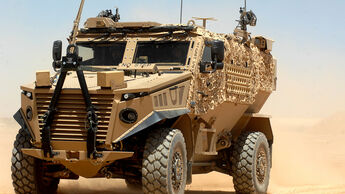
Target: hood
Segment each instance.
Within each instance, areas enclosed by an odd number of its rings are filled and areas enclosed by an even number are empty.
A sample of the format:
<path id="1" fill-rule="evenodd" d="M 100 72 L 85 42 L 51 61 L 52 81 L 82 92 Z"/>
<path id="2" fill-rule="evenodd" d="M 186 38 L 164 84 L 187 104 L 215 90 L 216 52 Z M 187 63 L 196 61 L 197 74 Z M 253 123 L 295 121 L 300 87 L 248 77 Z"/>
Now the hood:
<path id="1" fill-rule="evenodd" d="M 170 73 L 156 74 L 151 74 L 147 77 L 148 76 L 138 76 L 135 78 L 132 76 L 125 76 L 126 87 L 119 89 L 113 90 L 113 93 L 126 93 L 145 92 L 149 92 L 149 93 L 160 90 L 161 88 L 165 88 L 180 82 L 190 79 L 192 75 L 191 72 L 168 72 Z M 97 73 L 91 72 L 85 72 L 85 77 L 89 91 L 90 93 L 94 93 L 98 91 L 105 90 L 112 90 L 109 88 L 102 88 L 97 85 Z M 69 90 L 75 90 L 73 89 L 79 90 L 80 88 L 77 76 L 75 72 L 71 72 L 66 78 L 63 88 Z M 44 90 L 47 92 L 51 93 L 54 91 L 56 82 L 50 89 L 44 88 L 36 88 L 34 83 L 21 86 L 22 91 L 23 90 L 32 92 L 40 90 Z"/>

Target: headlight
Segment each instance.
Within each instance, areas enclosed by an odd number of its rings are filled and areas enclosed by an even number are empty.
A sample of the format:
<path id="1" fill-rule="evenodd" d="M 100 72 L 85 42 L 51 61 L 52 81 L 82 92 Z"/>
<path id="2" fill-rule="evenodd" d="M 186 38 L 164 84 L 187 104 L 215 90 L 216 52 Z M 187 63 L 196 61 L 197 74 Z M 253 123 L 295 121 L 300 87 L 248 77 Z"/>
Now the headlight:
<path id="1" fill-rule="evenodd" d="M 28 121 L 31 121 L 33 117 L 32 107 L 30 106 L 28 106 L 26 110 L 26 117 Z"/>
<path id="2" fill-rule="evenodd" d="M 29 99 L 30 98 L 32 97 L 32 93 L 31 92 L 27 92 L 26 95 Z"/>
<path id="3" fill-rule="evenodd" d="M 124 100 L 128 101 L 132 99 L 136 98 L 136 95 L 132 93 L 126 93 L 128 94 L 124 94 L 123 97 Z"/>
<path id="4" fill-rule="evenodd" d="M 142 97 L 149 95 L 149 93 L 147 92 L 140 92 L 138 93 L 127 93 L 122 95 L 122 99 L 120 100 L 124 101 L 128 101 L 131 100 L 135 98 Z"/>
<path id="5" fill-rule="evenodd" d="M 22 90 L 22 94 L 24 94 L 27 98 L 32 99 L 33 97 L 32 93 L 31 92 L 23 91 Z"/>
<path id="6" fill-rule="evenodd" d="M 138 114 L 137 113 L 134 109 L 128 108 L 121 110 L 119 116 L 121 121 L 122 121 L 129 124 L 136 122 L 138 118 Z"/>

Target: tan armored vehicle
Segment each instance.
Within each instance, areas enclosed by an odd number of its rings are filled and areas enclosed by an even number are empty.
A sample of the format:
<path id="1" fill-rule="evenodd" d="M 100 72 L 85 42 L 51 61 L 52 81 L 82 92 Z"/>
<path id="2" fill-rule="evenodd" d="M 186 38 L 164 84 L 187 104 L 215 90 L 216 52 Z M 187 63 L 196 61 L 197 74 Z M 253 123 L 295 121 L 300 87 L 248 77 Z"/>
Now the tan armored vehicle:
<path id="1" fill-rule="evenodd" d="M 251 38 L 246 29 L 246 25 L 256 25 L 256 16 L 242 8 L 240 24 L 236 29 L 234 34 L 220 34 L 211 32 L 191 21 L 186 25 L 164 25 L 153 22 L 119 22 L 119 15 L 104 10 L 98 17 L 88 19 L 83 28 L 77 29 L 84 1 L 81 6 L 65 57 L 61 57 L 62 41 L 54 41 L 53 54 L 53 66 L 57 74 L 51 77 L 49 71 L 37 71 L 36 82 L 21 86 L 21 107 L 14 117 L 21 126 L 14 144 L 12 160 L 12 171 L 13 185 L 16 193 L 56 193 L 60 179 L 97 178 L 123 178 L 130 188 L 142 189 L 144 193 L 184 193 L 185 186 L 192 183 L 192 175 L 216 171 L 233 176 L 235 191 L 245 193 L 263 193 L 267 191 L 271 165 L 273 137 L 269 116 L 258 114 L 267 99 L 276 86 L 276 63 L 271 54 L 272 41 L 261 36 Z"/>

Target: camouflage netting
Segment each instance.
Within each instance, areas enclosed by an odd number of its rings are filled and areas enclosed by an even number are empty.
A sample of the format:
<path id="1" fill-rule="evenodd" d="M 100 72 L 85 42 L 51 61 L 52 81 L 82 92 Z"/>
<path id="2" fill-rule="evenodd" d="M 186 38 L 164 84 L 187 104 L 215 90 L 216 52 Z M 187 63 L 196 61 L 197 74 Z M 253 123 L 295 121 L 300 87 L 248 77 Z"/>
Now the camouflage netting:
<path id="1" fill-rule="evenodd" d="M 224 69 L 211 74 L 194 73 L 191 88 L 190 99 L 191 107 L 194 107 L 194 113 L 197 114 L 204 113 L 215 108 L 220 104 L 226 101 L 232 102 L 238 104 L 252 104 L 259 90 L 270 92 L 272 92 L 274 86 L 275 66 L 272 54 L 261 51 L 253 44 L 247 45 L 240 43 L 240 40 L 232 35 L 216 35 L 219 37 L 215 37 L 225 41 L 225 52 Z M 199 72 L 199 65 L 196 65 L 194 72 Z"/>

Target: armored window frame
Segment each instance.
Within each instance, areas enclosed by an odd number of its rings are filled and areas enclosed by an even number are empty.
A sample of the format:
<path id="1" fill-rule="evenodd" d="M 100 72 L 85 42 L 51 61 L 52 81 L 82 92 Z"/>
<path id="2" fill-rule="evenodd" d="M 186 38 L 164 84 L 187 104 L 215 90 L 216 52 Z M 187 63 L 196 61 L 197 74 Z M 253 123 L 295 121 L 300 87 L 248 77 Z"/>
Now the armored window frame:
<path id="1" fill-rule="evenodd" d="M 83 48 L 89 48 L 93 49 L 93 53 L 92 57 L 90 56 L 85 61 L 85 55 L 83 61 L 81 64 L 85 66 L 118 66 L 123 60 L 127 44 L 126 40 L 120 42 L 81 42 L 77 43 L 77 45 L 79 49 L 79 54 L 82 58 L 83 57 L 82 52 L 81 54 Z M 96 47 L 100 48 L 99 54 L 98 54 L 100 58 L 98 62 L 94 62 L 91 60 L 96 60 L 94 47 L 95 49 Z M 119 50 L 119 52 L 113 52 L 117 50 Z M 115 55 L 112 54 L 117 54 Z"/>
<path id="2" fill-rule="evenodd" d="M 158 65 L 159 66 L 172 65 L 185 66 L 187 62 L 188 54 L 191 42 L 189 41 L 141 41 L 137 42 L 137 43 L 135 52 L 132 63 L 154 63 Z M 176 50 L 181 52 L 171 52 L 171 55 L 178 55 L 180 56 L 174 58 L 170 58 L 171 59 L 179 59 L 177 60 L 173 60 L 169 61 L 169 55 L 165 55 L 167 50 L 169 49 L 168 46 L 175 46 L 177 47 L 171 49 L 176 51 Z M 147 50 L 140 50 L 145 47 L 146 45 Z M 156 48 L 151 47 L 149 46 L 156 45 Z M 162 47 L 158 49 L 157 46 L 158 46 L 161 45 Z M 142 59 L 138 58 L 142 57 Z M 138 54 L 141 53 L 143 54 Z"/>

